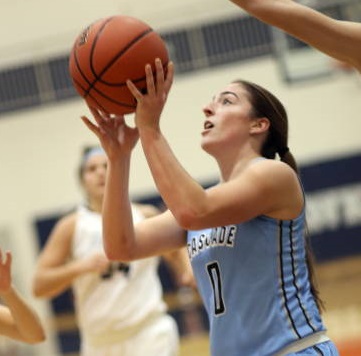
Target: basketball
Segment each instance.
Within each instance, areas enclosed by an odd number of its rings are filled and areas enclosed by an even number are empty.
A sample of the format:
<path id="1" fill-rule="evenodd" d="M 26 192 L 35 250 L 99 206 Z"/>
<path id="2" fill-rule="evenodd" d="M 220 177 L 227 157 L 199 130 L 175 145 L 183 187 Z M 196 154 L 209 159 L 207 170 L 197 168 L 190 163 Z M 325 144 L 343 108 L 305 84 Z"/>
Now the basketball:
<path id="1" fill-rule="evenodd" d="M 169 57 L 166 45 L 162 38 L 149 25 L 138 19 L 127 16 L 119 15 L 103 18 L 91 24 L 78 35 L 71 50 L 69 60 L 69 70 L 73 85 L 80 96 L 84 98 L 89 105 L 109 114 L 123 115 L 133 113 L 136 108 L 136 101 L 126 85 L 126 80 L 131 80 L 141 92 L 146 93 L 145 65 L 150 64 L 155 72 L 154 60 L 160 58 L 165 69 L 169 61 Z"/>

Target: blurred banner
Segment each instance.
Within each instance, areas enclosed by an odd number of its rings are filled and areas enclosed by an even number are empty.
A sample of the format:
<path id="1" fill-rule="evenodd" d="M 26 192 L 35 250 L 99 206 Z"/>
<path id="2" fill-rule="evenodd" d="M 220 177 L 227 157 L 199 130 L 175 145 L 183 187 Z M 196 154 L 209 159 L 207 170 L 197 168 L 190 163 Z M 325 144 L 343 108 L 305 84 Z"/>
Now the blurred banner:
<path id="1" fill-rule="evenodd" d="M 357 255 L 361 255 L 361 154 L 317 163 L 305 166 L 301 168 L 301 178 L 303 182 L 307 197 L 307 206 L 306 204 L 308 226 L 315 255 L 318 262 L 322 262 L 334 259 Z"/>

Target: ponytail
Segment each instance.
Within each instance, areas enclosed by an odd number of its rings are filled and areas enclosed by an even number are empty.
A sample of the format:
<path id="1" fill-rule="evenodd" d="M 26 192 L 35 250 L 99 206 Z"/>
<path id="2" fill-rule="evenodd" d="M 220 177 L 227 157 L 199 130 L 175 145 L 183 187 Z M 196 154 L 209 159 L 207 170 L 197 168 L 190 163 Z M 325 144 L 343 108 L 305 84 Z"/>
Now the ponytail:
<path id="1" fill-rule="evenodd" d="M 282 149 L 278 150 L 278 153 L 281 161 L 287 164 L 298 174 L 299 172 L 297 164 L 295 159 L 293 155 L 290 151 L 288 147 L 284 148 L 286 149 Z"/>

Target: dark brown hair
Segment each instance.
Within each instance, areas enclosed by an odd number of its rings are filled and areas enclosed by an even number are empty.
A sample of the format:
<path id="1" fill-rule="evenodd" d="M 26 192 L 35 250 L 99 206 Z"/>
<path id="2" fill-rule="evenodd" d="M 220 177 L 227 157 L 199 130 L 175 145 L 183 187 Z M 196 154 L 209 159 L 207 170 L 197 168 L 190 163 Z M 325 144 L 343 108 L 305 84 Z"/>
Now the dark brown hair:
<path id="1" fill-rule="evenodd" d="M 288 146 L 288 116 L 285 108 L 278 98 L 264 88 L 254 83 L 243 80 L 237 80 L 232 82 L 240 85 L 245 89 L 248 94 L 248 98 L 252 107 L 251 116 L 257 118 L 266 117 L 270 122 L 270 126 L 269 133 L 263 145 L 261 153 L 264 158 L 275 159 L 277 154 L 281 160 L 290 166 L 297 174 L 299 172 L 296 161 Z M 306 227 L 305 238 L 306 260 L 308 268 L 311 290 L 317 305 L 320 311 L 324 308 L 324 304 L 320 298 L 318 289 L 316 285 L 316 281 L 313 264 L 314 259 L 310 244 L 309 234 Z"/>

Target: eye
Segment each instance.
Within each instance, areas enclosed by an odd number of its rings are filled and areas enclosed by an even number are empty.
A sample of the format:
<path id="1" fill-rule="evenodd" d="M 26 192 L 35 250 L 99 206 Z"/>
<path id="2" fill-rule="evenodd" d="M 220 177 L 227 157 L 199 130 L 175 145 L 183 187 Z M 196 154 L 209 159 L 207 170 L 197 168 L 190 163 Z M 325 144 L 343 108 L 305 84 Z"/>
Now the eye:
<path id="1" fill-rule="evenodd" d="M 227 98 L 223 98 L 222 103 L 224 105 L 232 104 L 232 101 Z"/>
<path id="2" fill-rule="evenodd" d="M 90 173 L 95 171 L 96 169 L 97 168 L 93 165 L 89 165 L 91 166 L 87 166 L 85 170 L 86 172 Z"/>

